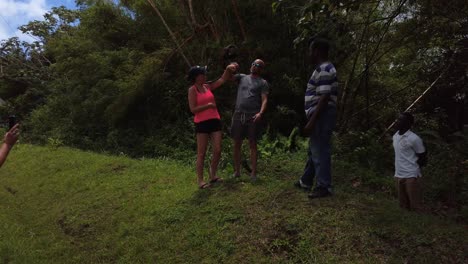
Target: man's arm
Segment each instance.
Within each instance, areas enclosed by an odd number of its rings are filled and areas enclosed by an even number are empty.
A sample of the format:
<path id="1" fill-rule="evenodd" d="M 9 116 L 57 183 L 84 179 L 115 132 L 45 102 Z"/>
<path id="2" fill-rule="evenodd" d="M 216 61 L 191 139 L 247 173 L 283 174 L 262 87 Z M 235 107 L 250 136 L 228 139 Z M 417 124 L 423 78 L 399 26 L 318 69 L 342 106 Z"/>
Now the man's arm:
<path id="1" fill-rule="evenodd" d="M 420 168 L 426 166 L 427 162 L 427 151 L 425 146 L 424 148 L 424 144 L 422 140 L 419 136 L 415 136 L 417 137 L 412 138 L 411 143 L 411 147 L 414 151 L 415 153 L 418 158 L 417 162 Z"/>
<path id="2" fill-rule="evenodd" d="M 262 93 L 262 103 L 260 112 L 255 115 L 253 119 L 254 122 L 256 122 L 261 119 L 263 115 L 266 110 L 268 101 L 268 93 Z"/>
<path id="3" fill-rule="evenodd" d="M 412 147 L 416 154 L 418 158 L 417 162 L 420 167 L 423 167 L 427 165 L 427 151 L 425 147 L 421 138 L 417 137 L 416 137 L 414 141 L 412 143 Z"/>
<path id="4" fill-rule="evenodd" d="M 416 154 L 418 158 L 417 162 L 420 167 L 423 167 L 427 165 L 427 151 L 426 151 L 422 153 L 416 153 Z"/>
<path id="5" fill-rule="evenodd" d="M 4 141 L 0 148 L 0 167 L 4 164 L 10 151 L 13 147 L 16 142 L 17 142 L 19 135 L 19 124 L 16 124 L 10 131 L 5 134 Z"/>
<path id="6" fill-rule="evenodd" d="M 304 132 L 309 135 L 311 134 L 321 113 L 323 112 L 323 109 L 327 107 L 332 91 L 332 85 L 336 78 L 336 73 L 333 69 L 333 71 L 321 70 L 316 81 L 317 82 L 316 95 L 320 97 L 317 105 L 315 110 L 310 117 L 304 129 Z"/>
<path id="7" fill-rule="evenodd" d="M 304 129 L 304 132 L 307 134 L 311 134 L 314 128 L 316 122 L 322 111 L 327 105 L 330 98 L 330 94 L 323 94 L 325 95 L 321 95 L 317 106 L 316 109 L 311 116 L 308 121 Z"/>

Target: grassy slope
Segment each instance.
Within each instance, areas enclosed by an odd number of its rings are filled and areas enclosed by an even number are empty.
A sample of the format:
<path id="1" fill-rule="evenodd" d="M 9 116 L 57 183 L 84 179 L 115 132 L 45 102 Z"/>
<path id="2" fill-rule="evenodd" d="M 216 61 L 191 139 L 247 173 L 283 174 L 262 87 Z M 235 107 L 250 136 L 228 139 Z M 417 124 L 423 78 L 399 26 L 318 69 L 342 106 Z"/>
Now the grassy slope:
<path id="1" fill-rule="evenodd" d="M 83 152 L 65 148 L 53 149 L 20 144 L 13 152 L 8 161 L 0 171 L 0 262 L 27 263 L 250 263 L 294 262 L 315 263 L 460 263 L 467 261 L 468 231 L 461 226 L 427 215 L 418 215 L 398 210 L 395 199 L 382 194 L 372 194 L 339 186 L 335 197 L 309 202 L 305 194 L 294 189 L 291 185 L 294 175 L 298 175 L 302 168 L 301 157 L 278 158 L 276 162 L 262 163 L 263 179 L 254 184 L 247 181 L 229 180 L 215 188 L 203 191 L 197 190 L 192 169 L 173 161 L 151 160 L 141 161 Z"/>

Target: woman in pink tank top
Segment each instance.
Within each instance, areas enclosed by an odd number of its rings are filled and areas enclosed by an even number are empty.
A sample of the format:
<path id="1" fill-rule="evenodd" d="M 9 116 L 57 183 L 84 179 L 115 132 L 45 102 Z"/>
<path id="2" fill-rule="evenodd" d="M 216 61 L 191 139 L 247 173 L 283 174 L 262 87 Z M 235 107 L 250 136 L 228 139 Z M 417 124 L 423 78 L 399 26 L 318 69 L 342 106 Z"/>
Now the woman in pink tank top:
<path id="1" fill-rule="evenodd" d="M 223 84 L 227 80 L 231 79 L 233 72 L 237 69 L 233 66 L 229 65 L 222 76 L 216 81 L 210 84 L 206 84 L 206 68 L 198 66 L 192 67 L 189 72 L 188 78 L 192 85 L 188 91 L 188 98 L 190 109 L 194 116 L 195 129 L 197 142 L 197 154 L 196 169 L 198 185 L 200 189 L 208 188 L 212 184 L 223 180 L 217 176 L 217 170 L 221 154 L 222 127 L 214 96 L 212 92 Z M 204 182 L 203 171 L 203 167 L 209 139 L 211 139 L 213 154 L 209 173 L 210 183 Z"/>

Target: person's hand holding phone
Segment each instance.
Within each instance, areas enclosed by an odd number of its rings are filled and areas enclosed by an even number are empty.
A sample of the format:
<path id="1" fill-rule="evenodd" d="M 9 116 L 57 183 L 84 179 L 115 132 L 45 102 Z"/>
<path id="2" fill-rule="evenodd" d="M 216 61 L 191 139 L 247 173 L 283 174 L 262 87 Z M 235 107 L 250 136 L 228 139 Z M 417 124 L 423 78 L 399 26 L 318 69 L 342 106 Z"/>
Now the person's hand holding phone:
<path id="1" fill-rule="evenodd" d="M 15 115 L 10 115 L 8 118 L 9 129 L 8 127 L 9 131 L 10 130 L 15 126 L 17 122 L 16 117 Z"/>
<path id="2" fill-rule="evenodd" d="M 14 146 L 14 145 L 17 141 L 20 135 L 19 124 L 16 124 L 5 134 L 4 139 L 4 143 L 10 147 L 10 148 Z"/>

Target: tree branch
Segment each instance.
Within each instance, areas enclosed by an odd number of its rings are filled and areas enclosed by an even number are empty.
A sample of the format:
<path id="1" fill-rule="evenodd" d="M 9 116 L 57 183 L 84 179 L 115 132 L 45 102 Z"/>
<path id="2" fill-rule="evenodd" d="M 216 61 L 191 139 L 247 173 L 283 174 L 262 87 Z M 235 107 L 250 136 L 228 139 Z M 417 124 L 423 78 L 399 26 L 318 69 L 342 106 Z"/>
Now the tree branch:
<path id="1" fill-rule="evenodd" d="M 177 47 L 177 49 L 185 61 L 189 68 L 191 65 L 189 61 L 183 52 L 174 34 L 166 22 L 164 18 L 161 13 L 152 0 L 147 0 L 148 2 L 153 8 L 163 23 L 173 40 Z"/>

